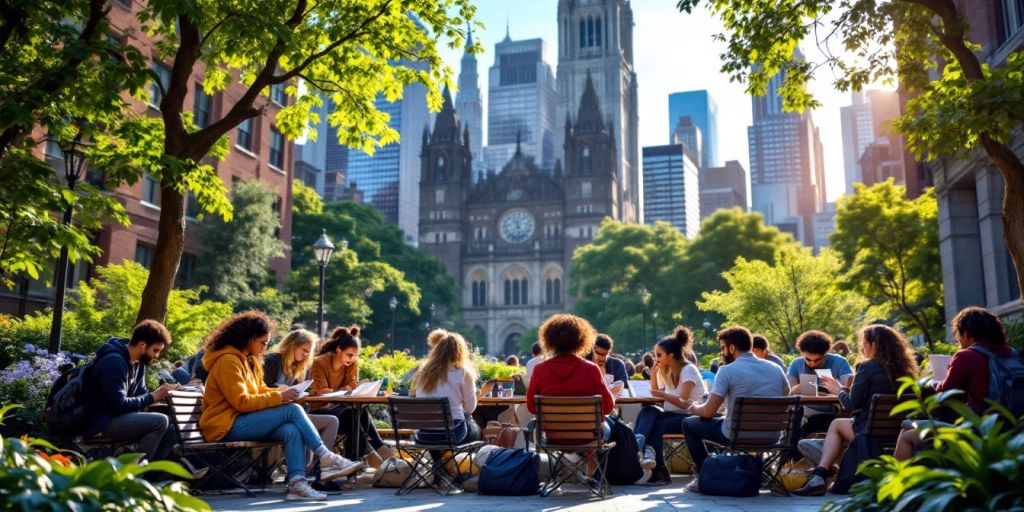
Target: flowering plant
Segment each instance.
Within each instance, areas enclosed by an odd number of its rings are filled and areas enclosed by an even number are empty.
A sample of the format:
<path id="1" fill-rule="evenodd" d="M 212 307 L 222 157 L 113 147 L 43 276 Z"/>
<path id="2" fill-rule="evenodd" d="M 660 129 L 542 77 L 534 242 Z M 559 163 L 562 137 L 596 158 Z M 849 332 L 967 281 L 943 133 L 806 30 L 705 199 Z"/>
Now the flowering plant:
<path id="1" fill-rule="evenodd" d="M 66 352 L 51 354 L 46 350 L 31 344 L 25 344 L 22 357 L 6 368 L 0 371 L 0 404 L 20 403 L 25 406 L 19 416 L 26 422 L 39 424 L 49 391 L 54 381 L 60 376 L 62 367 L 67 368 L 84 358 L 80 355 Z"/>

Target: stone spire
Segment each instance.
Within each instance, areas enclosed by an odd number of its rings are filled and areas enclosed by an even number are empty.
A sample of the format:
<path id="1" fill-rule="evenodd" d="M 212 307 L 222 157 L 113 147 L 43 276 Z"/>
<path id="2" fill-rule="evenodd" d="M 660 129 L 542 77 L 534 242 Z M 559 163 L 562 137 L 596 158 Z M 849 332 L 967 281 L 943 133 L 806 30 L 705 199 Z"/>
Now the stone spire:
<path id="1" fill-rule="evenodd" d="M 574 129 L 574 133 L 600 133 L 604 131 L 605 127 L 605 123 L 602 117 L 601 110 L 590 72 L 588 71 L 586 77 L 585 88 L 579 106 L 578 112 Z"/>
<path id="2" fill-rule="evenodd" d="M 462 137 L 468 140 L 468 145 L 476 168 L 483 168 L 483 133 L 482 129 L 483 121 L 483 107 L 482 94 L 479 83 L 478 64 L 476 56 L 469 51 L 474 45 L 472 26 L 467 25 L 467 36 L 464 53 L 461 60 L 461 67 L 458 79 L 458 92 L 455 103 L 455 107 L 459 117 L 462 121 L 463 130 L 468 133 L 468 137 Z"/>
<path id="3" fill-rule="evenodd" d="M 433 133 L 430 138 L 432 142 L 455 142 L 459 140 L 460 132 L 460 125 L 449 89 L 446 85 L 443 91 L 443 107 L 436 117 Z"/>

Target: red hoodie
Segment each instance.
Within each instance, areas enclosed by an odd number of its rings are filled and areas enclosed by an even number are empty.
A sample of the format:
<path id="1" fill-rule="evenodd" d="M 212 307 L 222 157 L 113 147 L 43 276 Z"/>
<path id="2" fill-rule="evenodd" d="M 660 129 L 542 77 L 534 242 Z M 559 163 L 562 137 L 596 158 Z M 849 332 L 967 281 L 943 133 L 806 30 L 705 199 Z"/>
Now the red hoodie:
<path id="1" fill-rule="evenodd" d="M 534 368 L 527 391 L 527 406 L 530 413 L 536 414 L 534 399 L 535 395 L 558 396 L 589 396 L 600 395 L 602 399 L 602 411 L 605 416 L 613 411 L 615 401 L 604 381 L 601 370 L 593 363 L 573 355 L 557 355 L 539 364 Z"/>

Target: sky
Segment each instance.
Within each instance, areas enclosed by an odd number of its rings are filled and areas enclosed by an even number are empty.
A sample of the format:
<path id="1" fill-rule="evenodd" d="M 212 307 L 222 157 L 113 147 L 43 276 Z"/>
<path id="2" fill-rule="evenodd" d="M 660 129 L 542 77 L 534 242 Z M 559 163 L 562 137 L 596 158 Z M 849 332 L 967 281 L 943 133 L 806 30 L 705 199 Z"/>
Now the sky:
<path id="1" fill-rule="evenodd" d="M 751 101 L 742 84 L 730 83 L 727 76 L 720 72 L 722 63 L 720 57 L 726 46 L 713 40 L 713 35 L 722 31 L 721 23 L 702 8 L 692 14 L 682 13 L 675 9 L 676 0 L 633 0 L 632 5 L 634 16 L 634 67 L 637 74 L 639 97 L 639 143 L 641 147 L 668 144 L 668 95 L 674 92 L 707 89 L 718 104 L 718 153 L 720 164 L 727 160 L 739 160 L 749 174 L 747 128 L 752 122 Z M 486 27 L 473 33 L 485 52 L 477 56 L 480 79 L 486 114 L 488 69 L 494 62 L 494 44 L 504 38 L 507 22 L 512 40 L 542 37 L 548 46 L 548 63 L 557 69 L 557 0 L 477 0 L 477 19 Z M 820 131 L 825 154 L 827 196 L 831 202 L 844 191 L 842 141 L 839 108 L 851 104 L 849 93 L 839 93 L 832 88 L 833 75 L 822 67 L 810 90 L 823 105 L 812 114 Z M 454 72 L 453 81 L 457 80 L 463 50 L 445 47 L 441 55 Z M 810 61 L 820 54 L 812 43 L 801 46 Z"/>

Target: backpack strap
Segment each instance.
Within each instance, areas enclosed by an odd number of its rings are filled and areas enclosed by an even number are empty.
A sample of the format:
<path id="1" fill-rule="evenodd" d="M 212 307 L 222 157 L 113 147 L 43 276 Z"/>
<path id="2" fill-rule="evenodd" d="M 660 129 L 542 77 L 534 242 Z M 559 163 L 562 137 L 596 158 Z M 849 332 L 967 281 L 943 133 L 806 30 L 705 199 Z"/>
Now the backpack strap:
<path id="1" fill-rule="evenodd" d="M 985 356 L 991 360 L 997 356 L 992 351 L 985 347 L 984 347 L 977 343 L 968 348 Z"/>

